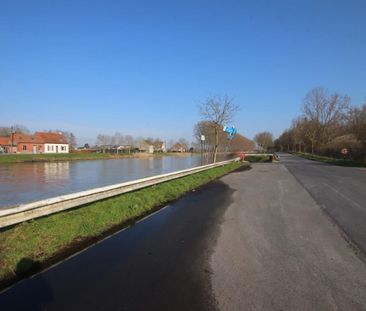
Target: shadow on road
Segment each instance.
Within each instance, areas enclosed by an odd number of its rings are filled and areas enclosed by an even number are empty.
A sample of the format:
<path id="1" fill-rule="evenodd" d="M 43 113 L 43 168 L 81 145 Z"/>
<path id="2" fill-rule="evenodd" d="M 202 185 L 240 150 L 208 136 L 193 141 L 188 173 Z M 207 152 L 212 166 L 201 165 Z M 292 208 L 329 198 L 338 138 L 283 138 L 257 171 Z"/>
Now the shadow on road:
<path id="1" fill-rule="evenodd" d="M 53 292 L 48 283 L 40 273 L 39 275 L 35 276 L 33 282 L 31 291 L 26 281 L 18 284 L 18 292 L 16 293 L 10 289 L 6 292 L 0 295 L 0 310 L 16 310 L 39 311 L 43 311 L 48 310 L 49 305 L 53 299 Z M 17 265 L 15 273 L 22 278 L 30 276 L 34 271 L 38 271 L 40 267 L 40 263 L 29 258 L 22 258 Z"/>

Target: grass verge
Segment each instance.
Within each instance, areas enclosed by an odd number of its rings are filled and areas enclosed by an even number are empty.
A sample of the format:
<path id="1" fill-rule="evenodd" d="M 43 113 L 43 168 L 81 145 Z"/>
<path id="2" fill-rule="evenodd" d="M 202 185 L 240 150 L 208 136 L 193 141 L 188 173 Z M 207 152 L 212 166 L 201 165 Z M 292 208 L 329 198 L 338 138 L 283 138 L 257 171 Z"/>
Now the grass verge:
<path id="1" fill-rule="evenodd" d="M 352 167 L 366 167 L 366 163 L 358 162 L 348 159 L 339 159 L 322 156 L 317 155 L 313 154 L 296 152 L 291 152 L 292 154 L 305 158 L 309 160 L 317 161 L 329 164 L 341 166 Z"/>
<path id="2" fill-rule="evenodd" d="M 85 160 L 89 160 L 108 159 L 129 157 L 131 155 L 125 154 L 115 155 L 104 153 L 90 153 L 80 154 L 69 153 L 65 154 L 12 154 L 0 155 L 0 163 L 12 163 L 35 162 L 45 162 L 62 161 Z"/>
<path id="3" fill-rule="evenodd" d="M 248 155 L 245 156 L 245 160 L 249 162 L 272 162 L 272 156 L 268 155 L 269 156 L 265 155 L 257 156 L 252 156 L 248 154 Z"/>
<path id="4" fill-rule="evenodd" d="M 0 232 L 0 288 L 3 288 L 24 277 L 45 268 L 70 255 L 137 220 L 165 204 L 178 198 L 184 194 L 228 173 L 247 165 L 238 162 L 215 168 L 154 186 L 86 205 L 82 207 L 30 221 L 11 227 Z"/>

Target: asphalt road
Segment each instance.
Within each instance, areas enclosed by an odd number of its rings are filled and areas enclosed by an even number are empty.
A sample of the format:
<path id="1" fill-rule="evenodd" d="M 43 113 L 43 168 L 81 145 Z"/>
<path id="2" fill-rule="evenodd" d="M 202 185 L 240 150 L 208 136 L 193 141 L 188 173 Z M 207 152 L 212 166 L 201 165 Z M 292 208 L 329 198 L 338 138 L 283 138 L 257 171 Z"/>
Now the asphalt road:
<path id="1" fill-rule="evenodd" d="M 315 195 L 309 193 L 300 183 L 301 168 L 296 168 L 300 160 L 293 157 L 282 156 L 283 164 L 255 164 L 251 170 L 231 174 L 192 193 L 150 217 L 41 274 L 20 283 L 0 295 L 0 310 L 329 310 L 366 310 L 366 265 L 363 256 L 353 249 L 341 229 L 327 215 Z M 303 168 L 308 173 L 311 168 Z"/>
<path id="2" fill-rule="evenodd" d="M 300 182 L 323 209 L 344 231 L 351 240 L 366 254 L 366 168 L 348 167 L 329 165 L 320 162 L 312 161 L 286 154 L 281 154 L 281 161 L 296 178 Z"/>
<path id="3" fill-rule="evenodd" d="M 254 164 L 252 170 L 243 174 L 228 175 L 224 180 L 234 190 L 233 201 L 226 211 L 217 243 L 211 258 L 211 266 L 213 273 L 211 280 L 214 294 L 220 310 L 366 310 L 366 266 L 363 256 L 356 253 L 347 241 L 338 226 L 334 224 L 308 192 L 287 169 L 288 162 L 302 160 L 282 155 L 283 164 Z M 310 170 L 304 166 L 305 171 Z"/>

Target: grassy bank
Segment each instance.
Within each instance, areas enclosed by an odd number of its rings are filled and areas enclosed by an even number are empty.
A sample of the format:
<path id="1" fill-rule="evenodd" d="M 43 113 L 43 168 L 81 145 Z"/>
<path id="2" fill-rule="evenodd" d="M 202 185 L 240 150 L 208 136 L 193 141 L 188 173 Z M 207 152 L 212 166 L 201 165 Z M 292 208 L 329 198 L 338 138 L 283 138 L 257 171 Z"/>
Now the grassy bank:
<path id="1" fill-rule="evenodd" d="M 244 165 L 240 163 L 232 163 L 222 167 L 215 168 L 161 184 L 87 205 L 83 207 L 23 223 L 0 232 L 0 287 L 3 287 L 14 281 L 48 266 L 91 244 L 105 236 L 124 227 L 130 222 L 138 219 L 161 206 L 180 197 L 185 193 L 239 168 Z"/>
<path id="2" fill-rule="evenodd" d="M 366 167 L 366 163 L 358 162 L 352 160 L 346 159 L 339 159 L 322 156 L 306 153 L 292 152 L 292 154 L 297 155 L 304 158 L 315 161 L 317 161 L 329 164 L 342 166 L 353 167 Z"/>
<path id="3" fill-rule="evenodd" d="M 120 159 L 118 158 L 137 157 L 142 157 L 140 158 L 149 157 L 175 156 L 183 156 L 192 155 L 189 153 L 158 153 L 150 154 L 144 153 L 120 154 L 98 153 L 69 153 L 67 154 L 12 154 L 0 155 L 0 164 L 13 163 L 39 162 L 71 161 L 86 160 Z"/>
<path id="4" fill-rule="evenodd" d="M 110 159 L 113 158 L 119 158 L 126 157 L 130 156 L 126 154 L 115 155 L 100 153 L 89 153 L 79 154 L 69 153 L 67 154 L 16 154 L 0 155 L 0 163 L 11 163 L 34 162 L 45 162 L 62 161 L 85 160 Z"/>
<path id="5" fill-rule="evenodd" d="M 269 155 L 253 156 L 252 156 L 248 154 L 248 155 L 245 156 L 245 160 L 252 163 L 253 162 L 272 162 L 272 157 Z"/>

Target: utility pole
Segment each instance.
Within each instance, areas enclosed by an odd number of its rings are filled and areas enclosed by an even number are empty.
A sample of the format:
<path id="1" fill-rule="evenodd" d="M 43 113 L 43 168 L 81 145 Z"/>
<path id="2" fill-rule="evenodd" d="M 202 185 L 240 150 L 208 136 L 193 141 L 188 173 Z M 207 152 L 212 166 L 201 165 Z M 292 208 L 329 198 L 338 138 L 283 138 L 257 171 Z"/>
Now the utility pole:
<path id="1" fill-rule="evenodd" d="M 201 135 L 201 140 L 200 138 L 201 146 L 201 167 L 203 164 L 203 144 L 205 141 L 205 136 L 203 135 Z"/>
<path id="2" fill-rule="evenodd" d="M 11 153 L 14 153 L 13 147 L 14 149 L 14 128 L 15 127 L 11 126 Z"/>

